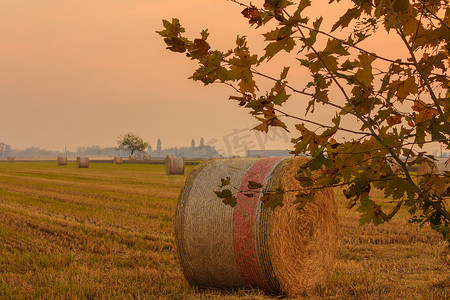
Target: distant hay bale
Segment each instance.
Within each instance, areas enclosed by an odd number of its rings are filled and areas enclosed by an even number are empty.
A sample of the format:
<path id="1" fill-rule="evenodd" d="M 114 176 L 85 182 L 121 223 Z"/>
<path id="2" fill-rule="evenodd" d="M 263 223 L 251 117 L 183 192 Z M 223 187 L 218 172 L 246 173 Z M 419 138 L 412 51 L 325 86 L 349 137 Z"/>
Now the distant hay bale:
<path id="1" fill-rule="evenodd" d="M 431 174 L 436 172 L 437 171 L 437 167 L 436 163 L 433 162 L 431 165 L 425 162 L 422 162 L 418 167 L 417 171 L 417 175 L 420 179 L 421 176 L 425 176 L 427 174 Z"/>
<path id="2" fill-rule="evenodd" d="M 151 156 L 149 155 L 143 155 L 143 161 L 146 162 L 150 162 L 151 160 Z"/>
<path id="3" fill-rule="evenodd" d="M 240 156 L 238 155 L 233 155 L 232 158 L 240 158 Z"/>
<path id="4" fill-rule="evenodd" d="M 425 178 L 426 179 L 434 174 L 436 174 L 440 176 L 444 176 L 444 171 L 449 171 L 450 165 L 447 160 L 437 160 L 436 162 L 432 162 L 430 166 L 430 164 L 426 162 L 422 162 L 418 167 L 417 172 L 417 176 L 418 180 L 420 180 Z M 434 193 L 447 196 L 450 194 L 450 184 L 448 184 L 444 186 L 440 186 L 439 188 L 433 190 Z"/>
<path id="5" fill-rule="evenodd" d="M 57 162 L 58 166 L 66 166 L 67 164 L 67 157 L 65 156 L 58 156 L 57 158 Z"/>
<path id="6" fill-rule="evenodd" d="M 167 175 L 182 175 L 184 174 L 185 166 L 184 158 L 182 157 L 176 157 L 171 155 L 167 155 L 165 163 L 165 171 Z"/>
<path id="7" fill-rule="evenodd" d="M 89 158 L 87 157 L 77 157 L 77 167 L 80 168 L 88 168 L 89 166 Z"/>
<path id="8" fill-rule="evenodd" d="M 7 159 L 7 160 L 9 163 L 13 163 L 15 161 L 15 157 L 8 156 Z"/>
<path id="9" fill-rule="evenodd" d="M 231 185 L 243 190 L 247 190 L 249 180 L 263 184 L 263 191 L 273 191 L 278 187 L 288 191 L 303 189 L 295 178 L 298 169 L 308 158 L 278 158 L 257 158 L 209 160 L 194 169 L 187 179 L 178 201 L 175 223 L 175 236 L 179 258 L 184 276 L 191 285 L 203 287 L 230 288 L 234 289 L 248 286 L 261 289 L 271 294 L 283 294 L 298 295 L 324 282 L 331 272 L 338 246 L 338 231 L 337 208 L 332 187 L 316 191 L 314 202 L 310 202 L 300 211 L 296 207 L 297 192 L 288 192 L 283 195 L 284 207 L 278 207 L 274 210 L 264 207 L 260 198 L 261 192 L 247 198 L 242 192 L 237 194 L 237 205 L 233 208 L 222 203 L 214 192 L 221 183 L 221 178 L 231 177 Z"/>
<path id="10" fill-rule="evenodd" d="M 264 155 L 258 155 L 257 158 L 263 158 L 267 156 Z"/>
<path id="11" fill-rule="evenodd" d="M 124 158 L 120 157 L 115 156 L 114 159 L 114 164 L 121 164 L 123 163 L 123 159 Z"/>
<path id="12" fill-rule="evenodd" d="M 136 162 L 137 161 L 136 156 L 137 155 L 129 155 L 129 159 L 128 157 L 129 161 L 130 162 Z"/>
<path id="13" fill-rule="evenodd" d="M 393 174 L 397 174 L 401 169 L 401 167 L 394 159 L 390 158 L 388 159 L 388 163 L 391 169 Z"/>

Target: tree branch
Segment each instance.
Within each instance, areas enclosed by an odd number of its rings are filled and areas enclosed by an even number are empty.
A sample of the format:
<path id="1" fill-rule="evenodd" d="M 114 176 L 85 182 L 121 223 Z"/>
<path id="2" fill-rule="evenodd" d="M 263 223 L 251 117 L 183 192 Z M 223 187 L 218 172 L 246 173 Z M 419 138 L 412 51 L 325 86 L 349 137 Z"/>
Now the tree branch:
<path id="1" fill-rule="evenodd" d="M 427 77 L 425 75 L 421 69 L 414 54 L 414 52 L 408 42 L 402 30 L 397 16 L 393 8 L 391 0 L 389 0 L 390 9 L 397 24 L 396 27 L 387 17 L 386 19 L 392 24 L 395 29 L 397 33 L 401 38 L 408 50 L 410 54 L 413 61 L 414 65 L 420 76 L 424 82 L 427 88 L 439 114 L 447 129 L 448 136 L 450 133 L 450 125 L 443 112 L 440 105 Z"/>
<path id="2" fill-rule="evenodd" d="M 434 17 L 439 21 L 448 29 L 450 29 L 450 27 L 445 21 L 440 18 L 429 9 L 426 5 L 424 1 L 420 0 L 419 0 L 425 9 Z"/>

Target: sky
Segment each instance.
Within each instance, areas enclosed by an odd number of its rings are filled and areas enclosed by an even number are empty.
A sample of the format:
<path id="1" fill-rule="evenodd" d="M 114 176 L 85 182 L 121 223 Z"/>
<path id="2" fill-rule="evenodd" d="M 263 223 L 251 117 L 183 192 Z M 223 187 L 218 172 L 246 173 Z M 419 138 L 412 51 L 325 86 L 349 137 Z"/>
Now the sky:
<path id="1" fill-rule="evenodd" d="M 229 154 L 240 154 L 239 141 L 245 140 L 249 149 L 290 149 L 290 135 L 277 129 L 265 136 L 250 130 L 256 121 L 235 102 L 226 100 L 232 92 L 228 87 L 216 85 L 208 86 L 187 79 L 197 66 L 184 56 L 166 50 L 163 41 L 154 31 L 162 29 L 162 19 L 179 18 L 189 37 L 196 37 L 202 29 L 208 28 L 211 35 L 209 40 L 213 47 L 223 50 L 231 49 L 238 34 L 249 36 L 249 41 L 261 55 L 263 47 L 261 33 L 252 29 L 240 13 L 243 8 L 227 0 L 126 0 L 0 0 L 0 140 L 16 149 L 22 149 L 33 146 L 56 151 L 96 145 L 103 147 L 115 146 L 118 135 L 130 132 L 138 134 L 155 147 L 158 137 L 162 140 L 162 147 L 189 146 L 194 138 L 197 144 L 202 136 L 207 143 Z M 303 112 L 309 99 L 301 99 L 285 107 L 292 112 Z M 276 76 L 281 72 L 284 61 L 275 61 L 266 71 Z M 307 83 L 307 72 L 293 71 L 297 84 Z M 332 118 L 325 111 L 319 118 Z M 322 12 L 320 6 L 310 13 Z M 383 48 L 375 42 L 369 46 Z M 330 16 L 334 21 L 339 11 Z M 392 44 L 389 51 L 400 47 Z"/>

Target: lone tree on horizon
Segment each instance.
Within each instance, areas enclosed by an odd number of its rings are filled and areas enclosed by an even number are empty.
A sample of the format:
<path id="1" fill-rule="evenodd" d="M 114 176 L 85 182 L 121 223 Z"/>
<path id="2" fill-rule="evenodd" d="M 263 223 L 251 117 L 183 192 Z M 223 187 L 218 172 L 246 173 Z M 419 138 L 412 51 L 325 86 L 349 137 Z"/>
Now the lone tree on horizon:
<path id="1" fill-rule="evenodd" d="M 150 146 L 149 143 L 145 142 L 142 138 L 133 133 L 127 133 L 127 134 L 119 136 L 117 141 L 118 147 L 114 148 L 117 150 L 123 150 L 130 153 L 130 155 L 132 155 L 136 152 L 144 153 L 142 152 L 144 152 L 146 148 Z"/>
<path id="2" fill-rule="evenodd" d="M 297 178 L 306 189 L 302 191 L 278 191 L 266 192 L 267 205 L 274 207 L 282 204 L 278 193 L 297 192 L 299 210 L 312 199 L 315 190 L 325 187 L 345 187 L 344 194 L 348 201 L 348 208 L 355 207 L 360 214 L 360 225 L 372 223 L 376 225 L 390 221 L 403 206 L 410 214 L 410 222 L 429 225 L 441 234 L 446 241 L 450 241 L 450 213 L 445 195 L 437 192 L 450 183 L 450 173 L 446 172 L 444 176 L 432 173 L 418 177 L 410 168 L 423 164 L 433 165 L 434 157 L 422 150 L 425 144 L 443 145 L 448 150 L 450 145 L 450 79 L 449 75 L 450 27 L 450 5 L 448 0 L 437 1 L 411 0 L 351 0 L 351 8 L 346 1 L 346 12 L 331 22 L 331 28 L 325 28 L 324 16 L 314 15 L 309 10 L 312 0 L 265 0 L 263 5 L 259 6 L 235 0 L 229 0 L 243 8 L 242 15 L 256 28 L 270 27 L 263 34 L 266 45 L 261 54 L 251 51 L 245 36 L 237 36 L 235 45 L 223 51 L 214 49 L 208 40 L 209 32 L 204 30 L 194 39 L 188 38 L 178 19 L 163 20 L 164 29 L 157 32 L 163 37 L 169 51 L 182 53 L 190 59 L 198 62 L 198 67 L 190 78 L 205 85 L 214 84 L 227 85 L 233 94 L 228 98 L 247 110 L 259 123 L 255 130 L 266 132 L 274 125 L 292 131 L 297 135 L 292 140 L 294 155 L 310 154 L 311 160 L 298 170 Z M 371 39 L 380 35 L 395 39 L 403 48 L 403 54 L 397 57 L 394 51 L 379 53 L 369 47 L 381 42 Z M 336 6 L 343 5 L 344 1 L 332 0 L 327 4 L 321 2 L 320 12 L 337 11 Z M 299 74 L 292 75 L 291 68 L 300 68 L 310 74 L 307 85 L 299 83 Z M 390 202 L 376 203 L 369 192 L 374 188 L 381 190 Z M 306 109 L 299 111 L 286 111 L 283 104 L 294 101 Z M 311 171 L 322 169 L 322 175 L 316 180 L 311 179 Z M 271 84 L 271 88 L 260 91 L 261 82 Z M 329 113 L 330 118 L 317 117 L 317 111 Z M 286 119 L 295 122 L 295 128 L 287 128 Z M 278 62 L 291 60 L 288 66 L 280 66 Z M 227 194 L 230 198 L 243 191 L 234 191 Z M 393 172 L 392 163 L 399 165 L 398 172 Z"/>

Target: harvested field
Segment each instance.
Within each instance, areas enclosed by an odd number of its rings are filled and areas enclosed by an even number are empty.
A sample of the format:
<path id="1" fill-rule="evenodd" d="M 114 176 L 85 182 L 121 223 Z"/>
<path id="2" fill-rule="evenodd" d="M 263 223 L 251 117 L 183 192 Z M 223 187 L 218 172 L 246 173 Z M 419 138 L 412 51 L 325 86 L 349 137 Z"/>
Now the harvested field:
<path id="1" fill-rule="evenodd" d="M 89 169 L 78 169 L 72 161 L 64 169 L 51 162 L 15 162 L 14 164 L 0 163 L 0 298 L 97 298 L 232 299 L 238 297 L 245 299 L 272 299 L 262 292 L 251 290 L 228 291 L 191 289 L 185 282 L 176 257 L 173 222 L 177 198 L 186 176 L 167 176 L 163 165 L 137 164 L 118 165 L 103 163 L 91 163 Z M 358 227 L 358 212 L 345 209 L 347 203 L 340 190 L 336 190 L 340 222 L 340 244 L 336 264 L 328 283 L 304 295 L 308 298 L 359 299 L 400 298 L 409 299 L 445 299 L 450 297 L 450 269 L 440 257 L 445 246 L 437 235 L 428 229 L 410 225 L 402 218 L 408 214 L 402 211 L 389 225 Z M 190 173 L 193 166 L 186 166 L 186 174 Z M 374 192 L 374 196 L 381 197 L 380 193 Z"/>

